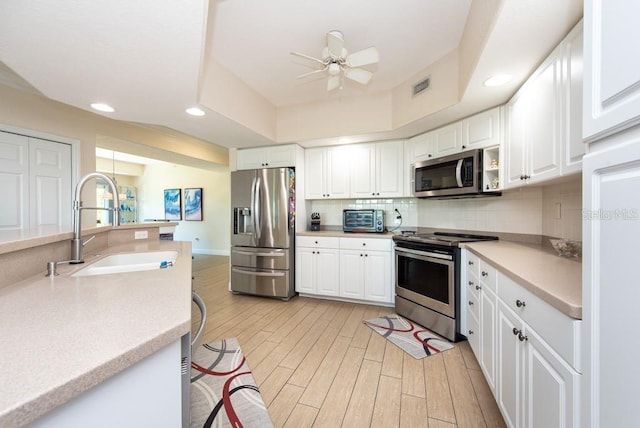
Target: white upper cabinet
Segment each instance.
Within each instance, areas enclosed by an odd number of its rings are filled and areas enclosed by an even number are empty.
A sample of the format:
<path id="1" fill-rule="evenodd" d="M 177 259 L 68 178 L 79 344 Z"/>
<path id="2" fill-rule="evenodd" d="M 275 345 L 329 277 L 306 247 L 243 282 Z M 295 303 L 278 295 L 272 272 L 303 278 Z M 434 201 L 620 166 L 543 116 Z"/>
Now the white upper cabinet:
<path id="1" fill-rule="evenodd" d="M 404 168 L 403 164 L 404 158 L 404 141 L 394 141 L 352 146 L 351 159 L 351 198 L 357 198 L 378 197 L 382 198 L 399 197 L 404 196 Z"/>
<path id="2" fill-rule="evenodd" d="M 581 43 L 582 25 L 580 22 L 534 73 L 507 105 L 507 134 L 505 140 L 505 157 L 506 161 L 505 188 L 518 187 L 527 183 L 537 183 L 581 170 L 583 150 L 575 131 L 581 126 L 580 104 L 581 78 Z"/>
<path id="3" fill-rule="evenodd" d="M 257 148 L 243 149 L 237 151 L 237 169 L 241 170 L 265 168 L 295 167 L 296 157 L 296 144 L 290 144 L 292 145 L 273 146 Z"/>
<path id="4" fill-rule="evenodd" d="M 437 129 L 433 131 L 433 157 L 442 157 L 462 151 L 463 141 L 462 134 L 462 122 L 460 121 Z"/>
<path id="5" fill-rule="evenodd" d="M 564 136 L 563 159 L 562 168 L 563 174 L 582 170 L 582 160 L 586 148 L 582 136 L 583 119 L 582 115 L 583 101 L 583 26 L 579 24 L 565 39 L 565 65 L 563 77 L 565 96 L 568 101 L 565 105 L 564 110 L 568 122 L 564 129 L 567 134 Z"/>
<path id="6" fill-rule="evenodd" d="M 415 136 L 407 140 L 406 151 L 407 161 L 409 165 L 415 162 L 432 159 L 453 154 L 467 150 L 485 148 L 500 145 L 502 141 L 501 134 L 501 107 L 496 107 L 426 133 Z"/>
<path id="7" fill-rule="evenodd" d="M 462 144 L 461 149 L 466 150 L 483 148 L 500 145 L 501 141 L 501 122 L 500 118 L 501 114 L 501 107 L 494 108 L 467 118 L 462 121 Z"/>
<path id="8" fill-rule="evenodd" d="M 349 198 L 349 182 L 350 164 L 351 160 L 348 155 L 347 146 L 337 146 L 335 147 L 327 147 L 308 149 L 305 152 L 305 195 L 306 199 L 342 199 Z"/>
<path id="9" fill-rule="evenodd" d="M 584 5 L 585 27 L 585 40 L 584 113 L 583 136 L 587 143 L 638 124 L 640 119 L 640 57 L 637 53 L 637 44 L 640 39 L 640 27 L 637 19 L 640 14 L 640 3 L 626 0 L 585 0 Z"/>

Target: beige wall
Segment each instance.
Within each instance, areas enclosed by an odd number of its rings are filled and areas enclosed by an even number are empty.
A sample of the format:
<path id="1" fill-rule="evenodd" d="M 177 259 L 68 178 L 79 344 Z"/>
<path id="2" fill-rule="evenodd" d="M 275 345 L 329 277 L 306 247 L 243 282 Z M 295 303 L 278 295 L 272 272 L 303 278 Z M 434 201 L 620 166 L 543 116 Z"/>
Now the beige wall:
<path id="1" fill-rule="evenodd" d="M 164 189 L 179 188 L 183 190 L 183 214 L 184 212 L 184 189 L 201 187 L 203 191 L 203 221 L 180 221 L 175 231 L 174 240 L 191 241 L 193 253 L 224 255 L 229 255 L 230 241 L 230 175 L 228 167 L 221 167 L 214 171 L 170 164 L 150 164 L 145 167 L 145 175 L 136 179 L 136 186 L 138 194 L 138 218 L 141 222 L 145 219 L 164 219 Z"/>
<path id="2" fill-rule="evenodd" d="M 117 150 L 126 151 L 128 144 L 137 148 L 146 147 L 157 152 L 174 153 L 173 157 L 178 161 L 187 161 L 192 160 L 200 164 L 228 166 L 228 153 L 227 149 L 173 131 L 169 132 L 119 121 L 49 100 L 40 96 L 19 91 L 0 84 L 0 124 L 29 131 L 35 131 L 79 141 L 80 145 L 78 167 L 80 176 L 96 170 L 95 146 L 98 139 L 104 140 L 106 136 L 118 143 Z M 83 228 L 95 227 L 95 214 L 87 211 L 83 214 Z M 95 200 L 95 192 L 91 186 L 86 186 L 82 200 Z"/>

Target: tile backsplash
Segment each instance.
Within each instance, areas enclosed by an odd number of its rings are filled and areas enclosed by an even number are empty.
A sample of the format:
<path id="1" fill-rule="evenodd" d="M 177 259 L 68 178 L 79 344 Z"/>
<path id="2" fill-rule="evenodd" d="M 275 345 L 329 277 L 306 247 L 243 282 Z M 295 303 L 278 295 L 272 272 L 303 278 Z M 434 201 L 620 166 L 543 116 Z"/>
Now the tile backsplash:
<path id="1" fill-rule="evenodd" d="M 384 209 L 386 228 L 391 229 L 397 226 L 394 222 L 396 215 L 394 210 L 398 209 L 402 217 L 401 229 L 421 227 L 552 236 L 580 240 L 581 236 L 581 177 L 579 175 L 562 182 L 545 186 L 525 187 L 503 192 L 501 197 L 444 200 L 407 198 L 399 199 L 315 200 L 311 202 L 311 211 L 321 213 L 321 225 L 342 227 L 342 209 Z M 558 208 L 561 214 L 558 219 Z"/>

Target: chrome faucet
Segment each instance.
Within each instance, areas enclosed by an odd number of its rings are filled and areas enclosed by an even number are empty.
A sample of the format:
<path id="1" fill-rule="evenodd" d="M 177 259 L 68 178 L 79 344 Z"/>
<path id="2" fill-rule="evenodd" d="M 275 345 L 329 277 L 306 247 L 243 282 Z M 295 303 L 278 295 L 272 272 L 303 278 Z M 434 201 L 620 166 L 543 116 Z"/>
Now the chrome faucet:
<path id="1" fill-rule="evenodd" d="M 73 204 L 73 220 L 74 236 L 72 240 L 72 244 L 71 259 L 69 263 L 74 264 L 83 263 L 83 248 L 93 237 L 83 243 L 81 236 L 81 212 L 83 209 L 104 210 L 112 210 L 114 214 L 112 224 L 115 226 L 120 224 L 119 209 L 119 199 L 117 186 L 114 180 L 104 174 L 96 172 L 92 172 L 82 177 L 76 186 Z M 91 207 L 83 207 L 81 196 L 84 185 L 92 178 L 101 179 L 105 181 L 109 185 L 113 199 L 113 208 Z"/>

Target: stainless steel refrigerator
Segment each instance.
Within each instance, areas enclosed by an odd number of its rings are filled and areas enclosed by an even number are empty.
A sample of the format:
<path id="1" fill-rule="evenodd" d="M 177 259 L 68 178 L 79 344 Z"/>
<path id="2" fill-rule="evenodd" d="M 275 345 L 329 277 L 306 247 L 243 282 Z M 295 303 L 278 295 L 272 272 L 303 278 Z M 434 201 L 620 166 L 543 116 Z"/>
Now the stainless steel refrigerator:
<path id="1" fill-rule="evenodd" d="M 231 173 L 231 204 L 232 208 L 231 259 L 231 292 L 242 293 L 281 298 L 287 300 L 295 294 L 295 276 L 294 272 L 295 250 L 295 170 L 291 168 L 272 168 L 264 169 L 237 171 Z"/>

